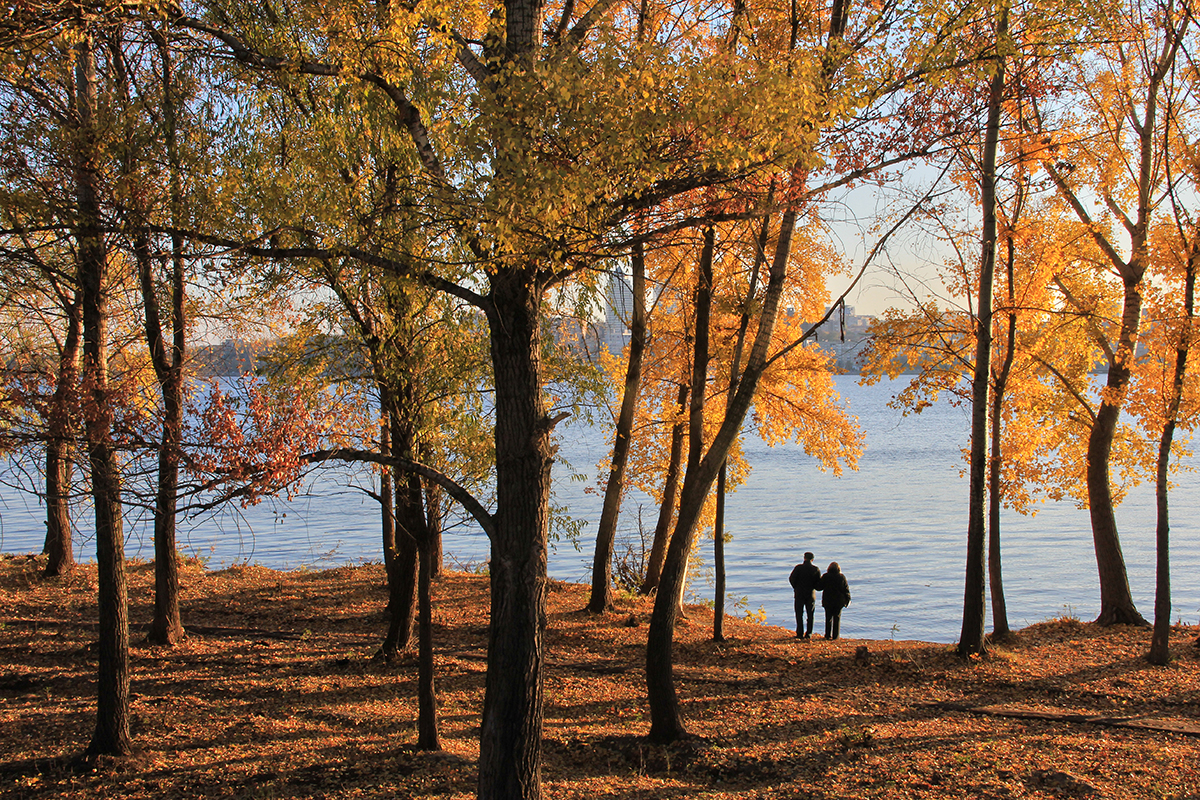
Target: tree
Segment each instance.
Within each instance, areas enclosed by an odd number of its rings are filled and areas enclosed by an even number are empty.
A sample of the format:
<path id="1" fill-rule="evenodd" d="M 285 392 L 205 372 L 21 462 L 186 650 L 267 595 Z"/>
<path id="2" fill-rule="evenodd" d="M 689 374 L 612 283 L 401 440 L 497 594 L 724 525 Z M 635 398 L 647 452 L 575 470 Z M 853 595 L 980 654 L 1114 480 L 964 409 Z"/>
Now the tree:
<path id="1" fill-rule="evenodd" d="M 1118 325 L 1102 340 L 1107 362 L 1107 379 L 1088 439 L 1087 458 L 1088 503 L 1100 579 L 1101 606 L 1097 621 L 1101 624 L 1147 624 L 1133 603 L 1115 519 L 1109 465 L 1117 422 L 1129 385 L 1141 322 L 1144 278 L 1148 267 L 1148 245 L 1153 213 L 1164 185 L 1160 106 L 1189 16 L 1168 1 L 1150 9 L 1134 2 L 1113 19 L 1113 27 L 1101 28 L 1099 39 L 1107 42 L 1080 59 L 1077 100 L 1083 101 L 1083 120 L 1062 131 L 1049 131 L 1042 120 L 1042 133 L 1052 141 L 1041 163 L 1056 189 L 1094 239 L 1121 284 L 1123 296 Z M 1107 219 L 1094 217 L 1084 189 L 1103 200 Z M 1111 219 L 1129 239 L 1124 246 L 1110 230 Z"/>
<path id="2" fill-rule="evenodd" d="M 0 150 L 5 175 L 0 187 L 0 259 L 4 288 L 2 310 L 8 332 L 5 338 L 4 371 L 3 438 L 7 449 L 43 448 L 47 564 L 43 573 L 48 577 L 67 573 L 75 565 L 70 508 L 80 434 L 79 387 L 82 315 L 75 256 L 70 232 L 54 222 L 68 216 L 73 200 L 69 195 L 62 118 L 67 112 L 65 78 L 36 92 L 28 73 L 13 65 L 0 82 L 4 138 Z"/>
<path id="3" fill-rule="evenodd" d="M 259 231 L 277 231 L 273 241 L 224 238 L 247 254 L 275 258 L 345 256 L 416 279 L 479 308 L 487 322 L 496 395 L 496 512 L 478 514 L 491 538 L 492 611 L 480 757 L 480 797 L 539 797 L 546 546 L 553 427 L 565 417 L 548 408 L 543 386 L 541 318 L 543 300 L 550 288 L 577 279 L 598 256 L 628 248 L 612 236 L 632 214 L 667 198 L 765 169 L 774 158 L 808 152 L 814 101 L 803 82 L 782 81 L 783 71 L 761 64 L 756 79 L 730 83 L 705 69 L 711 48 L 697 38 L 696 60 L 674 60 L 669 54 L 688 43 L 668 37 L 698 37 L 696 28 L 659 26 L 640 46 L 625 16 L 604 0 L 578 16 L 570 3 L 545 36 L 548 8 L 528 0 L 508 0 L 503 15 L 437 18 L 441 8 L 422 20 L 398 10 L 321 5 L 328 26 L 291 39 L 300 51 L 286 49 L 283 38 L 259 37 L 236 7 L 209 21 L 174 15 L 173 24 L 191 29 L 240 62 L 284 81 L 326 80 L 346 86 L 346 108 L 356 114 L 371 103 L 391 104 L 391 121 L 420 168 L 409 176 L 431 208 L 431 221 L 473 255 L 471 280 L 445 266 L 433 271 L 401 247 L 392 256 L 363 251 L 346 242 L 327 243 L 315 224 L 302 230 L 263 225 Z M 277 13 L 280 28 L 292 17 Z"/>
<path id="4" fill-rule="evenodd" d="M 74 76 L 75 148 L 73 165 L 79 217 L 75 232 L 78 249 L 79 282 L 81 289 L 83 352 L 83 413 L 94 503 L 99 593 L 99 649 L 97 726 L 88 750 L 89 755 L 126 755 L 130 750 L 128 611 L 120 489 L 120 473 L 112 433 L 112 407 L 109 395 L 108 308 L 111 278 L 108 247 L 104 239 L 100 205 L 100 132 L 97 120 L 96 30 L 86 26 L 77 31 L 78 40 L 74 47 Z"/>
<path id="5" fill-rule="evenodd" d="M 794 207 L 785 210 L 770 241 L 771 265 L 762 291 L 738 304 L 729 301 L 735 294 L 715 278 L 716 230 L 706 227 L 697 271 L 691 385 L 689 391 L 688 459 L 675 527 L 669 539 L 647 643 L 647 684 L 651 707 L 651 740 L 671 741 L 685 734 L 673 684 L 673 633 L 686 580 L 686 569 L 709 493 L 740 435 L 742 425 L 752 401 L 761 436 L 772 444 L 783 438 L 795 438 L 828 467 L 838 469 L 839 459 L 853 464 L 861 442 L 857 432 L 840 413 L 828 374 L 826 356 L 807 352 L 797 346 L 810 336 L 799 331 L 802 320 L 813 320 L 824 305 L 824 274 L 816 265 L 829 264 L 828 254 L 796 234 L 799 211 Z M 740 311 L 748 304 L 760 309 L 748 332 L 752 343 L 733 395 L 718 395 L 712 409 L 705 403 L 709 366 L 718 340 L 723 346 L 721 364 L 728 364 L 742 337 Z M 734 238 L 748 246 L 746 286 L 753 284 L 758 236 Z M 781 322 L 778 312 L 785 300 L 795 300 L 798 313 Z M 713 313 L 713 287 L 720 286 L 725 311 Z M 708 334 L 721 331 L 719 339 Z"/>
<path id="6" fill-rule="evenodd" d="M 7 329 L 4 375 L 5 391 L 0 417 L 3 421 L 3 450 L 10 451 L 40 444 L 44 449 L 44 499 L 46 506 L 45 577 L 60 576 L 70 571 L 75 564 L 70 507 L 79 424 L 78 381 L 81 344 L 81 307 L 74 274 L 73 259 L 58 237 L 23 234 L 22 221 L 14 215 L 6 219 L 3 251 L 5 294 L 2 312 Z M 20 204 L 0 202 L 0 207 L 16 208 Z"/>
<path id="7" fill-rule="evenodd" d="M 630 323 L 630 345 L 619 416 L 616 425 L 610 472 L 605 490 L 593 561 L 591 594 L 587 608 L 591 613 L 600 613 L 612 607 L 612 556 L 618 517 L 625 486 L 625 474 L 642 374 L 643 357 L 646 347 L 646 269 L 644 245 L 638 241 L 633 247 L 631 258 L 632 276 L 632 315 Z"/>
<path id="8" fill-rule="evenodd" d="M 977 655 L 986 649 L 985 632 L 986 609 L 985 598 L 986 550 L 985 510 L 987 479 L 988 390 L 991 381 L 992 315 L 993 285 L 997 244 L 996 183 L 996 168 L 1005 82 L 1005 63 L 1003 51 L 1007 45 L 1008 21 L 1007 5 L 1000 7 L 996 24 L 994 71 L 991 77 L 988 96 L 988 110 L 981 176 L 981 200 L 983 220 L 981 269 L 979 275 L 977 318 L 975 324 L 975 351 L 972 380 L 969 513 L 963 621 L 958 647 L 959 656 Z"/>
<path id="9" fill-rule="evenodd" d="M 135 97 L 130 75 L 135 66 L 124 59 L 120 70 L 125 132 L 122 171 L 131 203 L 129 214 L 142 303 L 145 338 L 164 410 L 158 445 L 158 470 L 154 506 L 155 604 L 148 639 L 158 644 L 173 645 L 185 636 L 179 608 L 179 586 L 176 524 L 183 442 L 185 391 L 184 366 L 188 328 L 186 287 L 187 269 L 183 237 L 179 231 L 184 224 L 183 159 L 179 133 L 181 109 L 184 105 L 172 45 L 162 33 L 152 27 L 147 31 L 158 59 L 159 75 L 139 83 L 139 91 L 146 91 L 146 84 L 158 89 L 158 97 Z M 148 207 L 155 188 L 146 168 L 155 161 L 135 124 L 143 109 L 139 105 L 160 102 L 162 111 L 161 137 L 167 171 L 165 199 L 167 227 L 173 229 L 168 250 L 161 258 L 155 250 L 151 228 L 156 209 Z M 159 300 L 159 285 L 155 278 L 155 263 L 161 260 L 169 265 L 166 282 L 168 304 L 164 315 Z"/>
<path id="10" fill-rule="evenodd" d="M 1158 433 L 1155 468 L 1156 524 L 1156 581 L 1153 630 L 1147 659 L 1152 663 L 1162 665 L 1170 662 L 1171 593 L 1170 570 L 1169 471 L 1176 432 L 1193 428 L 1196 420 L 1196 375 L 1192 343 L 1195 332 L 1195 287 L 1197 270 L 1200 266 L 1200 245 L 1194 225 L 1178 194 L 1172 192 L 1171 202 L 1176 214 L 1176 226 L 1160 226 L 1153 235 L 1151 248 L 1156 280 L 1149 286 L 1143 344 L 1146 352 L 1139 360 L 1133 379 L 1140 389 L 1130 398 L 1130 411 L 1149 429 Z M 1193 157 L 1181 126 L 1176 131 L 1180 160 L 1190 168 Z"/>

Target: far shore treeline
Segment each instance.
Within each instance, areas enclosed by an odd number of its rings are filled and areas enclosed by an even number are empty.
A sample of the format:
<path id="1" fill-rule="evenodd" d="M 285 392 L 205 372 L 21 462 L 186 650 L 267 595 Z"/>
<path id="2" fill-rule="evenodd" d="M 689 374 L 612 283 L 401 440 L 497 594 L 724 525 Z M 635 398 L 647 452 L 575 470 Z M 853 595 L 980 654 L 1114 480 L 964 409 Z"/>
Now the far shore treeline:
<path id="1" fill-rule="evenodd" d="M 390 2 L 249 0 L 33 0 L 7 4 L 0 25 L 0 451 L 46 509 L 45 578 L 49 586 L 73 569 L 75 530 L 95 532 L 99 630 L 95 728 L 88 759 L 132 754 L 129 603 L 123 525 L 130 508 L 153 515 L 155 581 L 149 644 L 173 648 L 186 638 L 175 527 L 181 514 L 289 493 L 310 469 L 338 462 L 370 467 L 389 594 L 381 658 L 416 649 L 419 750 L 440 749 L 432 589 L 441 569 L 441 530 L 465 517 L 489 538 L 490 619 L 477 774 L 480 799 L 541 797 L 548 531 L 559 424 L 581 418 L 609 437 L 587 612 L 610 615 L 618 591 L 653 597 L 645 641 L 645 696 L 650 742 L 675 743 L 690 735 L 677 689 L 675 635 L 692 558 L 701 535 L 714 543 L 713 641 L 725 641 L 725 496 L 749 474 L 743 435 L 796 444 L 834 475 L 856 466 L 865 442 L 832 377 L 856 369 L 867 382 L 907 375 L 893 405 L 914 414 L 947 397 L 968 408 L 961 658 L 979 658 L 1008 634 L 1000 510 L 1029 511 L 1044 498 L 1087 507 L 1096 557 L 1100 626 L 1153 624 L 1149 660 L 1170 662 L 1170 479 L 1198 416 L 1194 292 L 1200 260 L 1200 30 L 1190 0 L 1121 0 L 851 4 L 848 0 Z M 1134 606 L 1114 508 L 1137 479 L 1156 485 L 1155 608 Z M 653 499 L 644 551 L 628 559 L 614 545 L 623 494 L 634 487 Z"/>

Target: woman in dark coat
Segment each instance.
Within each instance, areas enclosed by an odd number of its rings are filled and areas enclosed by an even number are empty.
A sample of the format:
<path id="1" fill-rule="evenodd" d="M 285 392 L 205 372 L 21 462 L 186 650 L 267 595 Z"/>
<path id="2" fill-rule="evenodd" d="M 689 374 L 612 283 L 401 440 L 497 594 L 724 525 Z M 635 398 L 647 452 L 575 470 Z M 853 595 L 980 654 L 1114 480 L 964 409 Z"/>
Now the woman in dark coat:
<path id="1" fill-rule="evenodd" d="M 850 604 L 851 598 L 847 580 L 841 571 L 838 562 L 832 562 L 821 580 L 822 592 L 822 605 L 825 615 L 825 639 L 839 639 L 840 616 L 842 609 Z"/>

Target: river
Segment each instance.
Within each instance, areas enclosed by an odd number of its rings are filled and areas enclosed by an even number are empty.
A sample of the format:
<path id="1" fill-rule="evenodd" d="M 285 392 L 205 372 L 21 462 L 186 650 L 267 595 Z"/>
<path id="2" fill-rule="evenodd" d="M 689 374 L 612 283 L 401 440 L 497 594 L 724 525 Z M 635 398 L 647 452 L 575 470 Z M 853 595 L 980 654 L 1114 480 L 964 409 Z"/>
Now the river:
<path id="1" fill-rule="evenodd" d="M 836 559 L 849 579 L 854 603 L 842 614 L 844 638 L 911 639 L 951 643 L 961 629 L 967 496 L 961 451 L 969 433 L 967 412 L 943 402 L 908 418 L 886 405 L 900 383 L 859 386 L 856 376 L 838 376 L 838 387 L 866 434 L 866 448 L 857 469 L 837 477 L 821 471 L 797 444 L 770 448 L 751 435 L 745 447 L 752 471 L 748 481 L 729 497 L 727 515 L 728 613 L 764 612 L 768 624 L 793 626 L 792 599 L 787 574 L 807 549 L 822 567 Z M 293 501 L 275 500 L 183 523 L 179 547 L 217 567 L 245 560 L 276 568 L 315 568 L 380 560 L 378 505 L 349 482 L 370 480 L 343 469 L 320 474 Z M 1063 502 L 1042 504 L 1033 518 L 1005 511 L 1002 524 L 1004 574 L 1010 624 L 1017 627 L 1065 615 L 1087 620 L 1098 614 L 1099 598 L 1087 511 Z M 555 467 L 555 500 L 586 525 L 577 550 L 568 540 L 556 543 L 550 559 L 550 575 L 561 580 L 586 582 L 601 497 L 584 489 L 596 486 L 596 466 L 605 446 L 592 427 L 566 425 L 559 453 L 572 467 Z M 1195 624 L 1200 618 L 1200 474 L 1182 472 L 1171 495 L 1173 619 Z M 1154 589 L 1154 486 L 1145 483 L 1132 489 L 1117 514 L 1134 600 L 1147 619 L 1152 614 Z M 28 552 L 39 549 L 44 530 L 42 509 L 29 497 L 5 488 L 0 489 L 0 552 Z M 477 568 L 487 560 L 487 539 L 473 525 L 463 525 L 444 536 L 448 565 Z M 152 557 L 152 532 L 144 513 L 130 512 L 127 533 L 127 554 L 144 560 Z M 701 539 L 702 564 L 690 590 L 695 599 L 712 599 L 711 538 Z M 621 535 L 634 536 L 639 501 L 649 529 L 657 512 L 643 496 L 627 500 Z M 78 558 L 95 557 L 87 524 L 79 531 Z"/>

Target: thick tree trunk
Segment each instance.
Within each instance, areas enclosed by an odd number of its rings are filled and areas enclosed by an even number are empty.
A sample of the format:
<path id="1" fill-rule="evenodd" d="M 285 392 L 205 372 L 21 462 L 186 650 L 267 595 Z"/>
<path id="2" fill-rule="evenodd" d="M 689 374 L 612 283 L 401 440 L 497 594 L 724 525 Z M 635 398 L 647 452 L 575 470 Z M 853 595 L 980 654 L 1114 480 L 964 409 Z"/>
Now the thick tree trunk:
<path id="1" fill-rule="evenodd" d="M 1090 517 L 1099 576 L 1101 607 L 1096 622 L 1102 625 L 1121 624 L 1148 625 L 1135 606 L 1129 586 L 1126 566 L 1117 530 L 1111 489 L 1109 465 L 1112 444 L 1125 390 L 1128 386 L 1130 374 L 1128 365 L 1140 323 L 1141 303 L 1140 289 L 1126 281 L 1126 297 L 1122 318 L 1122 343 L 1109 369 L 1106 387 L 1088 439 L 1086 474 Z"/>
<path id="2" fill-rule="evenodd" d="M 680 382 L 678 390 L 677 403 L 678 415 L 672 427 L 670 453 L 667 470 L 665 477 L 662 501 L 660 506 L 645 577 L 639 592 L 642 596 L 647 596 L 656 591 L 659 585 L 662 568 L 669 542 L 674 516 L 683 456 L 683 446 L 686 436 L 686 423 L 681 416 L 688 403 L 689 387 L 686 382 Z"/>
<path id="3" fill-rule="evenodd" d="M 417 532 L 424 527 L 424 511 L 419 490 L 415 497 L 411 485 L 419 480 L 418 476 L 394 473 L 393 488 L 394 524 L 391 530 L 392 538 L 391 558 L 385 561 L 389 582 L 389 628 L 380 652 L 388 660 L 393 659 L 398 652 L 408 647 L 411 641 L 413 623 L 417 613 L 417 594 L 419 550 Z M 394 408 L 390 418 L 390 429 L 393 436 L 392 449 L 396 456 L 412 459 L 414 431 L 402 418 L 403 412 Z M 385 526 L 384 537 L 389 534 Z"/>
<path id="4" fill-rule="evenodd" d="M 996 165 L 1005 75 L 1005 59 L 999 53 L 994 60 L 996 71 L 991 80 L 981 179 L 981 198 L 983 221 L 981 266 L 978 290 L 978 311 L 976 321 L 976 344 L 972 386 L 969 512 L 963 618 L 958 650 L 960 656 L 974 655 L 986 651 L 986 600 L 985 595 L 986 571 L 985 524 L 987 485 L 989 390 L 991 376 L 992 316 L 992 298 L 997 241 L 996 196 Z M 1008 13 L 1005 6 L 1000 12 L 996 33 L 996 50 L 1000 50 L 1007 33 Z"/>
<path id="5" fill-rule="evenodd" d="M 83 329 L 84 420 L 91 474 L 97 555 L 99 635 L 96 730 L 87 751 L 89 755 L 124 755 L 130 753 L 128 600 L 124 558 L 119 469 L 112 439 L 112 412 L 108 390 L 108 256 L 100 225 L 98 178 L 94 156 L 96 146 L 93 116 L 96 103 L 96 79 L 91 31 L 83 30 L 76 48 L 75 104 L 79 122 L 75 169 L 79 222 L 76 232 Z"/>
<path id="6" fill-rule="evenodd" d="M 542 291 L 531 271 L 509 268 L 492 276 L 488 316 L 496 393 L 496 422 L 497 502 L 490 563 L 491 599 L 488 658 L 479 761 L 479 797 L 483 800 L 534 800 L 542 795 L 540 776 L 543 717 L 543 639 L 546 620 L 548 508 L 553 450 L 550 436 L 558 419 L 547 416 L 543 394 L 540 358 L 539 308 Z"/>
<path id="7" fill-rule="evenodd" d="M 640 386 L 646 334 L 645 305 L 645 263 L 643 249 L 640 243 L 634 246 L 631 260 L 633 283 L 632 289 L 633 301 L 630 349 L 621 407 L 617 422 L 610 474 L 607 482 L 596 540 L 596 547 L 593 561 L 591 594 L 587 610 L 593 613 L 601 613 L 612 608 L 612 556 L 621 502 L 624 495 L 626 464 L 631 442 L 633 425 Z"/>
<path id="8" fill-rule="evenodd" d="M 68 326 L 59 362 L 59 374 L 50 413 L 46 454 L 46 477 L 47 533 L 44 550 L 48 558 L 43 575 L 49 577 L 64 575 L 74 567 L 73 541 L 69 505 L 73 477 L 72 456 L 74 438 L 73 421 L 78 378 L 80 347 L 81 309 L 77 298 L 68 308 Z"/>
<path id="9" fill-rule="evenodd" d="M 707 453 L 695 460 L 696 466 L 689 469 L 685 478 L 675 530 L 671 537 L 648 633 L 646 675 L 651 721 L 649 737 L 652 741 L 669 742 L 686 736 L 673 681 L 673 636 L 686 579 L 686 563 L 694 545 L 697 523 L 706 498 L 749 409 L 762 374 L 768 364 L 768 351 L 774 329 L 780 297 L 783 291 L 797 212 L 789 208 L 783 213 L 776 250 L 761 308 L 758 329 L 748 361 L 736 394 L 727 407 L 724 420 Z M 697 332 L 701 324 L 697 314 Z"/>

